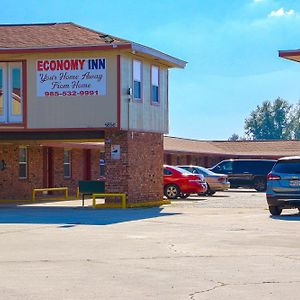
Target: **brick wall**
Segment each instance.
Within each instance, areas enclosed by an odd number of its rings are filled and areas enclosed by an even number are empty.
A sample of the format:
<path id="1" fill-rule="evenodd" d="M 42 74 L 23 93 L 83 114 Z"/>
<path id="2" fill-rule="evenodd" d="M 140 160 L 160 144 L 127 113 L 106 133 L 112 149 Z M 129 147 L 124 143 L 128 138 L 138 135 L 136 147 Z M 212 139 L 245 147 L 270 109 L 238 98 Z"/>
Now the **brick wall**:
<path id="1" fill-rule="evenodd" d="M 43 183 L 43 147 L 31 146 L 27 147 L 28 155 L 28 174 L 27 179 L 19 179 L 19 165 L 18 161 L 19 153 L 19 145 L 0 145 L 0 160 L 4 160 L 6 164 L 6 168 L 4 171 L 0 171 L 0 199 L 31 199 L 33 188 L 41 188 L 46 187 Z M 71 178 L 64 178 L 64 168 L 63 164 L 64 156 L 64 148 L 53 148 L 53 187 L 58 187 L 65 186 L 70 188 L 69 192 L 75 196 L 78 184 L 78 180 L 83 180 L 84 166 L 83 149 L 71 149 Z M 95 180 L 100 177 L 99 160 L 100 150 L 93 149 L 91 152 L 91 179 Z"/>
<path id="2" fill-rule="evenodd" d="M 32 190 L 34 187 L 38 187 L 42 186 L 43 176 L 42 167 L 43 163 L 42 148 L 40 147 L 28 147 L 28 174 L 27 179 L 19 179 L 19 165 L 18 161 L 19 153 L 19 146 L 15 145 L 0 145 L 0 160 L 4 160 L 6 164 L 6 168 L 4 171 L 0 171 L 0 199 L 30 199 L 32 194 Z"/>
<path id="3" fill-rule="evenodd" d="M 163 196 L 163 173 L 162 169 L 163 161 L 163 140 L 161 134 L 153 133 L 129 132 L 106 132 L 105 155 L 105 160 L 106 192 L 123 192 L 127 193 L 127 201 L 131 203 L 141 202 L 162 200 Z M 115 160 L 111 158 L 111 145 L 120 145 L 121 149 L 121 156 L 120 160 Z M 115 202 L 117 199 L 107 199 L 107 202 Z"/>
<path id="4" fill-rule="evenodd" d="M 71 149 L 71 178 L 64 178 L 64 168 L 63 164 L 64 156 L 64 148 L 54 148 L 54 186 L 65 186 L 69 188 L 70 194 L 76 194 L 77 189 L 78 185 L 78 181 L 84 179 L 84 170 L 85 166 L 84 151 L 81 149 Z M 93 149 L 91 152 L 91 180 L 96 180 L 100 175 L 99 162 L 100 150 Z"/>

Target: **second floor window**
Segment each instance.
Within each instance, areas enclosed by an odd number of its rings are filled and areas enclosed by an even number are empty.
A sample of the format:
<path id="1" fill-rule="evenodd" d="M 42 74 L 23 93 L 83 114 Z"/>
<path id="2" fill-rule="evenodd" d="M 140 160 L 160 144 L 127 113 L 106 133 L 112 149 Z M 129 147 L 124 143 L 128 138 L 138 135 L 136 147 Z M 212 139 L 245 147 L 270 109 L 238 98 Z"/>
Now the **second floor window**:
<path id="1" fill-rule="evenodd" d="M 22 83 L 22 63 L 0 63 L 0 123 L 21 123 L 23 120 L 23 106 Z"/>
<path id="2" fill-rule="evenodd" d="M 151 69 L 151 101 L 154 103 L 159 103 L 159 68 L 156 66 L 152 66 Z"/>
<path id="3" fill-rule="evenodd" d="M 135 100 L 141 100 L 142 98 L 142 65 L 141 61 L 135 60 L 133 62 L 133 96 Z"/>

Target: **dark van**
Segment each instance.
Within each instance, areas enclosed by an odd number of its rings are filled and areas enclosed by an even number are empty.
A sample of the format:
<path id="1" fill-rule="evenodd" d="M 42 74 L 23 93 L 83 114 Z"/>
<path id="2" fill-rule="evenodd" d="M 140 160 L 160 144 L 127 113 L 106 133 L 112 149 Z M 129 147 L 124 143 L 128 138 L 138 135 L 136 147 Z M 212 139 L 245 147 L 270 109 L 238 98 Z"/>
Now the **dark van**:
<path id="1" fill-rule="evenodd" d="M 233 188 L 241 187 L 248 188 L 253 188 L 260 192 L 266 191 L 267 175 L 269 173 L 276 162 L 276 160 L 254 159 L 233 159 L 229 160 L 224 160 L 219 163 L 210 169 L 212 172 L 218 173 L 227 174 L 230 182 L 230 187 Z"/>

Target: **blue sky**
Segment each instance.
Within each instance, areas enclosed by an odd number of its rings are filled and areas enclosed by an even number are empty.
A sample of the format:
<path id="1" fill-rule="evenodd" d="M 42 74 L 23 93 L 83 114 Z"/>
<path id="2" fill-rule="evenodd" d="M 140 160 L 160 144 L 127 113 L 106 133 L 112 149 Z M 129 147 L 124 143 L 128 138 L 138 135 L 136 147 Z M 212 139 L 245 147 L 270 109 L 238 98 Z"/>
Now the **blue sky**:
<path id="1" fill-rule="evenodd" d="M 18 23 L 63 22 L 71 21 L 87 27 L 131 40 L 157 49 L 189 62 L 185 70 L 170 70 L 169 100 L 170 104 L 170 135 L 175 136 L 211 140 L 227 139 L 233 133 L 244 134 L 244 120 L 263 100 L 273 100 L 279 96 L 293 103 L 300 101 L 300 64 L 279 58 L 278 50 L 300 49 L 299 33 L 300 29 L 300 1 L 262 0 L 170 0 L 134 1 L 118 0 L 102 1 L 98 0 L 46 1 L 9 1 L 1 11 L 1 24 Z"/>

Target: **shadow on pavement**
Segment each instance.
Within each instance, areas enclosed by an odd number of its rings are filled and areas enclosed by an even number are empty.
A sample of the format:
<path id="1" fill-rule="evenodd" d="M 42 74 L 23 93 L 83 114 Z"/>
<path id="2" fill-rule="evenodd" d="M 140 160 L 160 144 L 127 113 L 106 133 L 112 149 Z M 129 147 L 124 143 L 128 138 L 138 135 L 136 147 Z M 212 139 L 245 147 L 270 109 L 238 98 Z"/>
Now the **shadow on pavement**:
<path id="1" fill-rule="evenodd" d="M 266 192 L 259 192 L 254 189 L 242 189 L 244 188 L 237 189 L 239 188 L 235 189 L 231 189 L 231 188 L 222 192 L 238 193 L 254 193 L 261 194 Z"/>
<path id="2" fill-rule="evenodd" d="M 79 207 L 75 208 L 65 207 L 23 207 L 8 207 L 10 208 L 1 207 L 0 212 L 0 224 L 21 224 L 53 224 L 64 225 L 60 227 L 71 227 L 74 225 L 105 225 L 146 219 L 176 215 L 176 213 L 162 213 L 163 208 L 156 207 L 150 208 L 136 208 L 123 210 L 121 209 L 110 209 L 100 210 L 89 208 L 83 208 Z"/>
<path id="3" fill-rule="evenodd" d="M 220 198 L 226 198 L 231 196 L 227 195 L 221 195 L 215 194 L 207 197 L 209 198 L 207 199 Z"/>
<path id="4" fill-rule="evenodd" d="M 198 197 L 196 196 L 192 197 L 194 196 L 189 196 L 189 197 L 184 199 L 180 198 L 174 199 L 170 199 L 172 203 L 181 202 L 179 203 L 184 202 L 193 202 L 206 201 L 209 199 L 205 198 L 200 198 L 198 195 Z"/>

